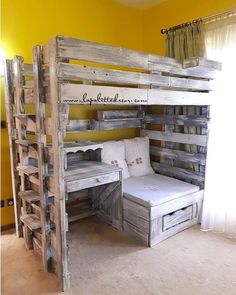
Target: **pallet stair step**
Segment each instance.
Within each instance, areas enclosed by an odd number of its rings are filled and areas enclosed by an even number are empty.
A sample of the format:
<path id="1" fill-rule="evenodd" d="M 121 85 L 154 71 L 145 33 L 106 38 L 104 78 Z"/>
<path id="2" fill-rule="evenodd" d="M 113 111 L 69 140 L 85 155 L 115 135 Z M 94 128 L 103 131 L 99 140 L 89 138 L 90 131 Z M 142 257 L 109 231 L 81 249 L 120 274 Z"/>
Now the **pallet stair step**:
<path id="1" fill-rule="evenodd" d="M 29 117 L 34 118 L 36 117 L 36 115 L 32 113 L 18 113 L 17 115 L 17 113 L 13 115 L 14 117 L 21 118 Z"/>
<path id="2" fill-rule="evenodd" d="M 24 200 L 29 203 L 34 203 L 40 201 L 40 197 L 38 193 L 36 191 L 32 190 L 25 190 L 27 191 L 23 191 L 19 193 L 19 196 Z"/>
<path id="3" fill-rule="evenodd" d="M 16 143 L 23 146 L 36 145 L 37 145 L 37 142 L 30 140 L 25 140 L 21 139 L 23 140 L 15 140 L 15 144 Z"/>
<path id="4" fill-rule="evenodd" d="M 17 170 L 24 173 L 29 176 L 30 175 L 37 174 L 38 172 L 38 168 L 34 166 L 30 165 L 19 165 L 17 168 Z"/>
<path id="5" fill-rule="evenodd" d="M 25 225 L 32 231 L 36 230 L 42 227 L 41 226 L 41 225 L 39 217 L 35 214 L 28 214 L 21 216 L 21 220 L 24 224 Z"/>

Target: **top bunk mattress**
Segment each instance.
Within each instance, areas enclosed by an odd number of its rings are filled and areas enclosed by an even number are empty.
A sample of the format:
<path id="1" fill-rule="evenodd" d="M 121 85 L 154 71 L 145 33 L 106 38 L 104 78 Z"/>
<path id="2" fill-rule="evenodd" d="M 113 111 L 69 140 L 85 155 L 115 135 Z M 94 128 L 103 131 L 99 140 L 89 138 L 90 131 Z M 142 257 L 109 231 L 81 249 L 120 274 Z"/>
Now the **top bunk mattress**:
<path id="1" fill-rule="evenodd" d="M 195 192 L 199 190 L 199 187 L 176 179 L 158 174 L 152 174 L 138 177 L 132 177 L 124 180 L 123 185 L 123 193 L 124 197 L 142 205 L 146 207 L 150 207 L 154 206 L 159 205 L 166 202 Z"/>

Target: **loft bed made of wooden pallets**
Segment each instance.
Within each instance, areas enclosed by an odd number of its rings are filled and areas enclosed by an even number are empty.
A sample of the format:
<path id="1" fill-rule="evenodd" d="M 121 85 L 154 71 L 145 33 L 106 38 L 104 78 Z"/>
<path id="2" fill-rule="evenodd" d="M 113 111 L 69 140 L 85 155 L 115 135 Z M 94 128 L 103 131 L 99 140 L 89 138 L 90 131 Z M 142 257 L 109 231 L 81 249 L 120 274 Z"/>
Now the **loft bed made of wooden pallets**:
<path id="1" fill-rule="evenodd" d="M 67 37 L 59 36 L 50 41 L 46 46 L 34 46 L 33 67 L 24 63 L 22 57 L 15 57 L 13 61 L 6 61 L 6 104 L 11 151 L 16 223 L 18 235 L 25 237 L 27 247 L 35 249 L 42 257 L 45 269 L 56 272 L 62 291 L 69 286 L 69 274 L 67 240 L 68 223 L 93 214 L 89 195 L 103 219 L 117 228 L 124 228 L 151 246 L 198 221 L 203 194 L 208 132 L 210 117 L 209 107 L 214 100 L 213 81 L 221 67 L 219 63 L 201 58 L 192 58 L 184 61 L 183 66 L 173 59 L 122 48 Z M 186 195 L 150 205 L 132 190 L 134 178 L 123 181 L 120 169 L 102 164 L 100 160 L 101 143 L 92 143 L 77 141 L 63 141 L 68 133 L 78 134 L 109 130 L 123 130 L 135 127 L 141 135 L 150 137 L 150 153 L 154 170 L 163 177 L 161 183 L 165 183 L 169 176 L 174 181 L 173 177 L 189 183 L 198 188 Z M 80 105 L 81 109 L 86 106 L 95 108 L 96 118 L 71 118 L 71 110 L 76 105 Z M 150 188 L 154 186 L 149 177 L 141 180 Z M 101 141 L 113 139 L 109 134 L 103 134 Z M 121 195 L 122 183 L 124 183 L 124 201 Z M 34 112 L 27 113 L 28 105 Z M 102 109 L 103 104 L 110 107 Z M 159 183 L 161 179 L 153 179 Z M 77 214 L 80 209 L 82 214 Z"/>

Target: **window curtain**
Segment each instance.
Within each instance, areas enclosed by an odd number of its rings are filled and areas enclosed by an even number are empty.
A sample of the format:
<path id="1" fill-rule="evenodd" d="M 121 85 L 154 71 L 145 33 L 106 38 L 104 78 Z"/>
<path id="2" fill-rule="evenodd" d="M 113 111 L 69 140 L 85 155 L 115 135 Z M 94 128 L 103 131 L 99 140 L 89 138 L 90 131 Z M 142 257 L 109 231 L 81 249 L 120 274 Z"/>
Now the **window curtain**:
<path id="1" fill-rule="evenodd" d="M 215 90 L 214 103 L 211 109 L 211 123 L 208 147 L 207 164 L 204 201 L 201 227 L 204 230 L 212 230 L 224 233 L 231 237 L 236 238 L 236 174 L 235 170 L 236 166 L 236 151 L 235 146 L 236 132 L 235 128 L 236 124 L 236 89 L 235 91 L 236 77 L 235 73 L 236 65 L 236 17 L 232 16 L 224 20 L 219 21 L 206 25 L 205 39 L 206 41 L 206 53 L 208 59 L 217 60 L 222 62 L 222 71 L 219 76 L 215 81 Z"/>
<path id="2" fill-rule="evenodd" d="M 204 31 L 203 25 L 201 21 L 197 21 L 197 22 L 190 24 L 187 26 L 180 29 L 175 30 L 171 30 L 167 33 L 166 44 L 166 56 L 174 58 L 178 60 L 182 63 L 184 59 L 197 56 L 197 57 L 201 56 L 202 58 L 205 54 Z"/>
<path id="3" fill-rule="evenodd" d="M 201 57 L 205 56 L 204 28 L 201 20 L 179 29 L 175 30 L 171 30 L 167 33 L 166 44 L 166 56 L 171 57 L 176 59 L 182 64 L 183 60 L 192 57 Z M 190 106 L 178 107 L 180 106 L 173 107 L 169 106 L 165 108 L 165 113 L 170 113 L 178 115 L 197 115 L 206 114 L 208 111 L 207 107 L 198 107 Z M 177 161 L 171 165 L 174 165 L 175 163 L 179 166 L 181 165 L 187 168 L 197 172 L 205 172 L 205 167 L 201 165 L 189 163 L 179 163 Z M 192 152 L 194 153 L 201 152 L 205 153 L 206 151 L 204 147 L 198 147 L 195 145 L 191 145 L 187 144 L 182 148 L 188 152 Z M 197 134 L 204 134 L 204 128 L 188 127 L 184 127 L 184 133 Z M 176 125 L 172 129 L 176 132 L 181 132 L 181 128 Z M 173 147 L 179 148 L 179 144 L 172 144 L 172 148 Z M 168 125 L 164 128 L 168 131 Z M 200 185 L 196 182 L 195 184 Z M 204 184 L 199 184 L 202 186 Z"/>

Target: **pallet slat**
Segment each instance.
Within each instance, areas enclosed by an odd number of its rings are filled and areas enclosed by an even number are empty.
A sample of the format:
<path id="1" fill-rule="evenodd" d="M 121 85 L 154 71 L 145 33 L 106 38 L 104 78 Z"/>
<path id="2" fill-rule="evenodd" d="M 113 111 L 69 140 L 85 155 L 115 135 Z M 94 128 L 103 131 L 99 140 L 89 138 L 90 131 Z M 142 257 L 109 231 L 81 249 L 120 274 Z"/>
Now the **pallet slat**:
<path id="1" fill-rule="evenodd" d="M 38 172 L 38 168 L 30 165 L 18 165 L 16 169 L 21 172 L 22 172 L 27 175 L 29 176 L 35 174 L 39 173 Z"/>
<path id="2" fill-rule="evenodd" d="M 97 120 L 100 121 L 119 120 L 138 119 L 143 119 L 144 117 L 144 112 L 137 110 L 111 110 L 107 111 L 101 110 L 99 110 L 95 113 L 97 113 Z"/>
<path id="3" fill-rule="evenodd" d="M 20 145 L 27 146 L 33 145 L 37 145 L 37 142 L 30 140 L 24 139 L 20 139 L 22 140 L 15 140 L 15 144 L 16 143 Z"/>
<path id="4" fill-rule="evenodd" d="M 40 201 L 40 197 L 38 193 L 38 192 L 31 190 L 28 190 L 24 191 L 20 191 L 18 195 L 27 202 L 29 203 L 33 203 L 38 202 Z"/>
<path id="5" fill-rule="evenodd" d="M 207 127 L 209 123 L 210 119 L 205 116 L 200 116 L 202 115 L 197 116 L 185 115 L 170 115 L 152 114 L 145 114 L 145 122 L 148 123 L 153 123 L 171 125 L 179 125 L 192 126 Z"/>
<path id="6" fill-rule="evenodd" d="M 61 100 L 63 103 L 74 104 L 86 104 L 90 105 L 95 104 L 99 104 L 106 105 L 104 104 L 115 105 L 210 105 L 212 102 L 212 97 L 211 93 L 191 92 L 178 91 L 155 89 L 126 88 L 124 87 L 98 86 L 91 85 L 70 84 L 69 83 L 60 85 L 61 96 Z"/>
<path id="7" fill-rule="evenodd" d="M 63 36 L 58 36 L 56 40 L 58 45 L 58 53 L 61 58 L 82 60 L 87 61 L 127 67 L 160 72 L 169 72 L 175 74 L 186 76 L 190 76 L 210 78 L 215 78 L 215 71 L 218 71 L 220 63 L 215 62 L 204 64 L 203 62 L 199 67 L 199 60 L 202 61 L 205 59 L 200 59 L 194 63 L 192 58 L 191 62 L 195 67 L 183 69 L 181 64 L 174 59 L 146 53 L 140 51 L 136 51 L 124 48 L 107 45 Z M 48 57 L 45 55 L 45 63 L 48 63 Z M 185 65 L 187 67 L 187 60 Z M 188 66 L 190 66 L 189 62 Z"/>
<path id="8" fill-rule="evenodd" d="M 206 155 L 204 154 L 198 154 L 185 152 L 180 150 L 170 149 L 160 147 L 151 145 L 150 147 L 150 151 L 151 155 L 155 156 L 164 157 L 171 159 L 183 161 L 187 162 L 196 163 L 203 165 L 205 165 L 206 161 Z"/>
<path id="9" fill-rule="evenodd" d="M 204 178 L 204 173 L 198 172 L 196 172 L 189 170 L 164 164 L 159 163 L 157 162 L 153 162 L 152 160 L 152 166 L 155 171 L 168 176 L 177 178 L 185 180 L 197 181 L 200 183 L 204 182 L 205 176 Z"/>
<path id="10" fill-rule="evenodd" d="M 132 72 L 110 69 L 105 69 L 93 67 L 77 65 L 65 63 L 59 63 L 59 78 L 63 81 L 79 81 L 90 81 L 110 83 L 116 84 L 147 85 L 154 87 L 163 87 L 184 88 L 194 90 L 208 91 L 212 90 L 212 86 L 210 81 L 206 81 L 187 78 L 183 78 L 167 76 L 163 76 L 159 74 L 152 74 Z"/>
<path id="11" fill-rule="evenodd" d="M 201 146 L 206 146 L 208 138 L 207 135 L 186 134 L 182 133 L 175 133 L 165 132 L 150 130 L 141 130 L 142 136 L 148 136 L 149 138 L 153 140 L 166 141 L 179 143 L 190 144 L 195 144 Z"/>
<path id="12" fill-rule="evenodd" d="M 28 215 L 21 216 L 21 221 L 32 231 L 36 230 L 41 228 L 41 225 L 40 220 L 36 214 L 26 214 Z"/>

